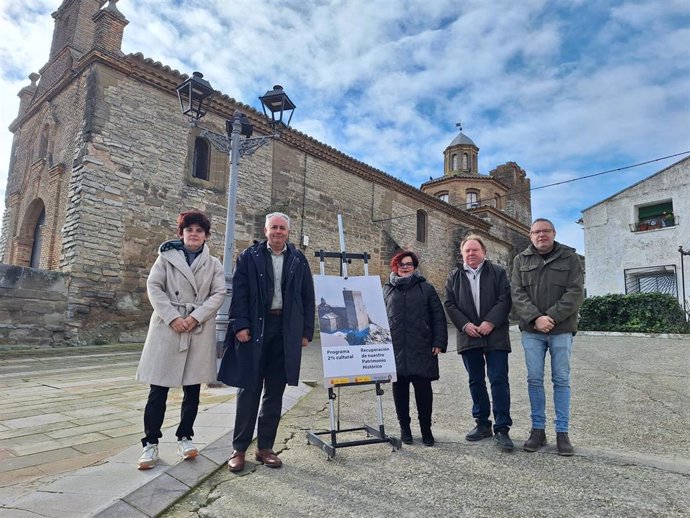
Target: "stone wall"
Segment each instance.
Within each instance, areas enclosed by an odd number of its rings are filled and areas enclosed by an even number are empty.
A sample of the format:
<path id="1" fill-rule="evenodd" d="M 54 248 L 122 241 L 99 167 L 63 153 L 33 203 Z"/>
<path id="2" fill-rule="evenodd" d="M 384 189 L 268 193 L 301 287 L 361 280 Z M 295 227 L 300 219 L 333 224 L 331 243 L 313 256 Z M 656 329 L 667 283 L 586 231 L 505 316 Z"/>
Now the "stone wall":
<path id="1" fill-rule="evenodd" d="M 40 265 L 69 275 L 69 295 L 66 317 L 69 329 L 64 338 L 76 343 L 143 341 L 151 312 L 146 292 L 146 279 L 161 242 L 176 237 L 175 220 L 180 210 L 199 209 L 210 215 L 213 233 L 209 244 L 212 253 L 223 260 L 228 177 L 228 155 L 214 149 L 211 155 L 211 173 L 208 182 L 190 176 L 195 139 L 201 134 L 181 116 L 173 88 L 181 80 L 178 73 L 135 55 L 123 59 L 137 72 L 97 60 L 90 61 L 42 110 L 31 106 L 22 118 L 20 132 L 35 134 L 49 114 L 58 114 L 60 132 L 50 135 L 48 146 L 61 162 L 60 189 L 46 196 L 46 224 L 51 213 L 55 237 L 48 260 Z M 315 250 L 339 251 L 337 214 L 343 215 L 347 251 L 371 253 L 368 273 L 388 279 L 390 257 L 400 248 L 412 249 L 421 257 L 421 271 L 439 291 L 457 260 L 460 239 L 470 230 L 481 230 L 493 255 L 508 260 L 512 246 L 490 230 L 483 221 L 299 133 L 289 131 L 239 162 L 234 257 L 262 234 L 265 213 L 280 210 L 292 217 L 291 241 L 302 247 L 315 272 L 320 271 Z M 21 237 L 18 232 L 31 200 L 37 198 L 27 185 L 57 185 L 45 167 L 30 175 L 33 154 L 31 140 L 22 136 L 18 151 L 23 165 L 13 171 L 9 198 L 10 240 Z M 253 119 L 256 134 L 268 131 L 260 114 L 225 97 L 215 99 L 201 125 L 219 133 L 224 132 L 225 120 L 239 107 Z M 426 215 L 425 240 L 417 241 L 417 213 Z M 350 276 L 364 273 L 361 262 L 354 262 L 348 272 Z M 327 274 L 338 274 L 338 261 L 328 261 Z M 140 76 L 145 73 L 152 74 L 146 82 Z"/>
<path id="2" fill-rule="evenodd" d="M 496 178 L 509 187 L 504 197 L 502 210 L 509 215 L 524 225 L 530 227 L 532 218 L 531 209 L 531 182 L 526 173 L 519 165 L 514 162 L 509 162 L 495 168 L 489 173 L 492 178 Z"/>
<path id="3" fill-rule="evenodd" d="M 0 264 L 0 346 L 27 345 L 63 345 L 68 336 L 66 330 L 67 290 L 67 275 L 60 272 L 52 272 L 24 267 Z"/>

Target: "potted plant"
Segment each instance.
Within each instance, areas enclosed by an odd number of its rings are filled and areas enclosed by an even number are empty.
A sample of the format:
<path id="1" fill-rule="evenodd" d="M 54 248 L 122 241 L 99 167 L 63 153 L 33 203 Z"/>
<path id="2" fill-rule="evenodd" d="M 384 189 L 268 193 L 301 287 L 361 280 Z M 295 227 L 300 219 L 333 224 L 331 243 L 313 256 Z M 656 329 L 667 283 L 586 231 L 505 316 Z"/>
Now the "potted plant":
<path id="1" fill-rule="evenodd" d="M 662 226 L 667 227 L 674 226 L 675 224 L 675 218 L 673 212 L 664 213 L 664 214 L 662 218 Z"/>

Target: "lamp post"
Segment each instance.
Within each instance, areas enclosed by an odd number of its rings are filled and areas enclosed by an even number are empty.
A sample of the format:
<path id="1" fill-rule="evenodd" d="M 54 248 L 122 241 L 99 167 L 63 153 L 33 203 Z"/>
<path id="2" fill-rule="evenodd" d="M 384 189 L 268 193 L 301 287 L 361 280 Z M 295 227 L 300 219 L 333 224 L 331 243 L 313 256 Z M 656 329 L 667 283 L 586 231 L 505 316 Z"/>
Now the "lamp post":
<path id="1" fill-rule="evenodd" d="M 684 256 L 690 255 L 690 250 L 684 250 L 682 244 L 677 251 L 680 253 L 681 273 L 682 294 L 683 302 L 683 310 L 686 321 L 690 320 L 690 315 L 688 312 L 686 304 L 685 276 L 684 273 Z"/>
<path id="2" fill-rule="evenodd" d="M 215 148 L 229 156 L 229 183 L 223 263 L 226 286 L 226 295 L 224 303 L 218 313 L 216 321 L 216 338 L 220 353 L 229 321 L 229 311 L 232 294 L 233 255 L 239 161 L 241 157 L 250 156 L 271 139 L 278 138 L 282 129 L 289 126 L 295 106 L 279 84 L 259 97 L 266 118 L 272 129 L 272 135 L 252 137 L 253 127 L 247 116 L 238 110 L 234 112 L 232 119 L 226 120 L 226 135 L 198 126 L 199 120 L 207 113 L 205 103 L 215 92 L 209 82 L 205 80 L 200 72 L 193 72 L 192 76 L 176 87 L 178 97 L 182 114 L 188 117 L 190 126 L 200 128 L 200 136 L 208 139 Z"/>

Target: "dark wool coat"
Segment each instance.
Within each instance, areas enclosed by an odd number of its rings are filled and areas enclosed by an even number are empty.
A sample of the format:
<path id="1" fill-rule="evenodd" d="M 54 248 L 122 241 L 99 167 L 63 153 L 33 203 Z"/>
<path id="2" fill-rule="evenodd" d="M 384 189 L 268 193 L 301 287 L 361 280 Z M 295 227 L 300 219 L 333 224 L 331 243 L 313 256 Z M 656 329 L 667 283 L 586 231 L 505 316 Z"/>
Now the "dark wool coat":
<path id="1" fill-rule="evenodd" d="M 407 281 L 395 285 L 389 281 L 384 284 L 384 296 L 394 350 L 397 374 L 401 376 L 419 376 L 435 380 L 439 378 L 438 357 L 432 354 L 432 347 L 439 347 L 442 352 L 446 352 L 448 339 L 447 330 L 447 323 L 441 302 L 434 288 L 420 275 L 416 274 Z"/>
<path id="2" fill-rule="evenodd" d="M 266 252 L 267 245 L 265 240 L 248 248 L 239 255 L 233 277 L 233 291 L 230 312 L 230 326 L 225 337 L 225 351 L 218 374 L 218 380 L 228 385 L 243 388 L 253 388 L 262 381 L 259 377 L 259 366 L 264 337 L 265 310 L 271 305 L 266 285 L 267 269 L 272 269 L 271 259 Z M 302 337 L 312 340 L 314 331 L 315 299 L 312 275 L 307 261 L 303 254 L 288 242 L 288 253 L 283 271 L 283 315 L 282 320 L 286 378 L 288 385 L 297 386 L 301 361 Z M 251 337 L 249 342 L 242 343 L 236 340 L 235 334 L 242 329 L 249 329 Z"/>
<path id="3" fill-rule="evenodd" d="M 457 329 L 457 345 L 458 353 L 475 348 L 484 348 L 488 350 L 504 350 L 511 351 L 509 335 L 509 322 L 508 318 L 511 307 L 511 291 L 505 270 L 486 259 L 480 275 L 480 312 L 476 310 L 471 290 L 470 282 L 462 266 L 457 268 L 450 272 L 445 287 L 445 299 L 444 304 L 447 314 Z M 494 324 L 494 329 L 489 335 L 476 338 L 470 336 L 462 331 L 465 325 L 470 322 L 479 326 L 484 320 Z"/>

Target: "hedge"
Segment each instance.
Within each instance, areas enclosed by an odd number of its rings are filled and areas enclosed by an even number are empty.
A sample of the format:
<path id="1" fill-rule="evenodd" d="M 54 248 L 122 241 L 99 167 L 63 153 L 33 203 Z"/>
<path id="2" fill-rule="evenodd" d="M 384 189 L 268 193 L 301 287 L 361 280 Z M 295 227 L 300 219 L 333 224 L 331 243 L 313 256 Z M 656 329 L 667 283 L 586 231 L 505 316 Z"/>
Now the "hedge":
<path id="1" fill-rule="evenodd" d="M 634 293 L 629 295 L 615 294 L 589 297 L 584 302 L 580 310 L 580 319 L 578 325 L 579 330 L 656 333 L 685 333 L 690 332 L 690 327 L 686 321 L 682 308 L 675 297 L 671 295 L 658 293 Z"/>

